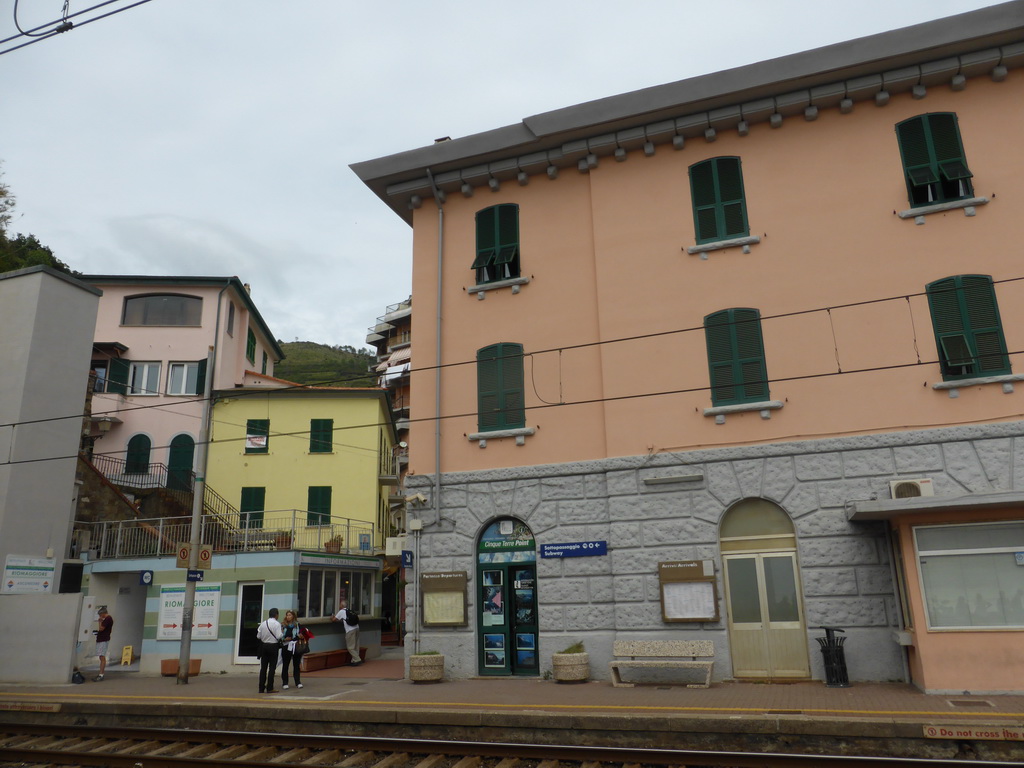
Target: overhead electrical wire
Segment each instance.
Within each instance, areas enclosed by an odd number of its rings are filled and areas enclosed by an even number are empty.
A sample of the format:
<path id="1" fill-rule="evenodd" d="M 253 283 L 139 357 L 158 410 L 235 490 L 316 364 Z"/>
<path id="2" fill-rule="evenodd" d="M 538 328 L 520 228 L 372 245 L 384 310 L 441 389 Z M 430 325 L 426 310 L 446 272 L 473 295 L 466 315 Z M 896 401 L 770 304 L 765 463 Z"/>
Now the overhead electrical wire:
<path id="1" fill-rule="evenodd" d="M 0 40 L 0 46 L 26 37 L 31 39 L 24 43 L 0 50 L 0 55 L 12 52 L 52 37 L 117 14 L 143 4 L 152 0 L 137 0 L 121 8 L 89 18 L 83 21 L 71 22 L 72 18 L 79 17 L 101 8 L 125 0 L 106 0 L 74 13 L 69 13 L 68 1 L 64 3 L 61 19 L 49 21 L 27 30 L 23 30 L 18 19 L 18 10 L 19 0 L 15 0 L 13 13 L 15 27 L 19 33 Z"/>

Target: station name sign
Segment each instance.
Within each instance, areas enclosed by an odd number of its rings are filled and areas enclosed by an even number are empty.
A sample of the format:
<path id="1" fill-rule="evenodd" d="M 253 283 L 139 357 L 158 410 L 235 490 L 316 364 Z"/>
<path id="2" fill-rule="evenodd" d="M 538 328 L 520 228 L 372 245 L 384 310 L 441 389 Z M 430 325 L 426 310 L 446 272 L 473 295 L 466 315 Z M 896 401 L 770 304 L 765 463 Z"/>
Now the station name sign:
<path id="1" fill-rule="evenodd" d="M 577 557 L 600 556 L 607 555 L 607 541 L 591 541 L 585 542 L 541 544 L 541 558 L 558 558 Z"/>

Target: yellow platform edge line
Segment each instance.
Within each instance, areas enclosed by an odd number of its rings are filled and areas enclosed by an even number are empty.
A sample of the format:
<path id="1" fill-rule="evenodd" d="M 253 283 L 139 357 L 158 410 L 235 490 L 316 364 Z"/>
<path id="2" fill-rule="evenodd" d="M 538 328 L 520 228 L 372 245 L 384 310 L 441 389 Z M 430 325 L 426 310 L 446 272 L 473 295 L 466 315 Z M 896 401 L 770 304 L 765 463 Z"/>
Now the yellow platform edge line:
<path id="1" fill-rule="evenodd" d="M 467 707 L 479 708 L 483 706 L 495 709 L 512 710 L 558 710 L 631 712 L 642 711 L 646 712 L 743 713 L 769 714 L 774 708 L 734 707 L 697 707 L 675 706 L 546 704 L 482 704 L 478 702 L 425 702 L 385 701 L 350 699 L 330 701 L 303 699 L 291 701 L 278 697 L 218 697 L 198 696 L 185 699 L 177 697 L 149 695 L 100 695 L 80 696 L 71 694 L 55 700 L 52 695 L 39 693 L 7 693 L 0 694 L 0 702 L 4 697 L 43 699 L 50 698 L 55 704 L 64 701 L 90 701 L 105 700 L 193 702 L 253 702 L 308 706 L 312 704 L 324 707 L 334 707 L 360 705 L 389 706 L 404 710 L 424 708 Z M 885 710 L 818 708 L 799 708 L 799 714 L 846 715 L 851 714 L 889 716 L 897 715 L 906 716 L 953 718 L 977 718 L 981 717 L 1024 718 L 1024 713 L 982 712 L 962 712 L 926 710 Z"/>

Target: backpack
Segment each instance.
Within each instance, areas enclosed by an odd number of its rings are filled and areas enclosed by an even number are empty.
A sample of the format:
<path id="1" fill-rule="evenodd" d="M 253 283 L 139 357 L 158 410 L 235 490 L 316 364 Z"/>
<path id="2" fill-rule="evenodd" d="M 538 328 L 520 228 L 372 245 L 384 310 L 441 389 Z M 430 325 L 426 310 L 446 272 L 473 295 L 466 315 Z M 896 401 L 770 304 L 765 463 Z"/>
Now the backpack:
<path id="1" fill-rule="evenodd" d="M 75 668 L 71 679 L 72 683 L 77 684 L 83 684 L 86 680 L 78 668 Z"/>
<path id="2" fill-rule="evenodd" d="M 349 625 L 354 626 L 359 626 L 359 616 L 355 612 L 350 609 L 346 609 L 346 620 Z"/>

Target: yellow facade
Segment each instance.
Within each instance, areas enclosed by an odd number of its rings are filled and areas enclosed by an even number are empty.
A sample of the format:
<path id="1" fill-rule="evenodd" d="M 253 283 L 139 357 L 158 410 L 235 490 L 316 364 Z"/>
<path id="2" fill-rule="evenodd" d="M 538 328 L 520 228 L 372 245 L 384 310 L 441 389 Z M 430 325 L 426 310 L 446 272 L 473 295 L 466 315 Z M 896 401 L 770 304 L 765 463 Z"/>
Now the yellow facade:
<path id="1" fill-rule="evenodd" d="M 369 534 L 371 550 L 379 553 L 389 532 L 389 494 L 395 486 L 394 431 L 385 393 L 375 389 L 290 389 L 255 390 L 249 388 L 217 393 L 214 403 L 206 483 L 236 509 L 244 508 L 244 489 L 263 489 L 262 528 L 269 530 L 294 529 L 296 549 L 319 549 L 326 539 L 340 534 L 346 551 L 366 550 L 366 539 L 359 540 L 357 534 Z M 329 488 L 330 531 L 323 525 L 310 525 L 311 488 Z M 270 421 L 265 451 L 253 452 L 254 443 L 246 428 L 254 421 Z M 334 422 L 329 445 L 311 445 L 311 427 L 314 420 Z"/>

